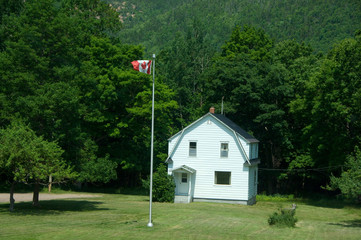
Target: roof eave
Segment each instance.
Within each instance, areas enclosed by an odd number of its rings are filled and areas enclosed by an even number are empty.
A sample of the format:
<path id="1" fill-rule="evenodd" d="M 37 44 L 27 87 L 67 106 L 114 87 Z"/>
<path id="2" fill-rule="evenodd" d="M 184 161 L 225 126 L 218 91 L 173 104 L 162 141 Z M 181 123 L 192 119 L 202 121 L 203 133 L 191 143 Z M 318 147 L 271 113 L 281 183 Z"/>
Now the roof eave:
<path id="1" fill-rule="evenodd" d="M 255 159 L 250 159 L 249 162 L 245 162 L 246 165 L 251 166 L 255 166 L 261 163 L 260 159 L 258 158 L 253 158 Z"/>
<path id="2" fill-rule="evenodd" d="M 168 137 L 168 141 L 172 140 L 174 138 L 183 131 L 184 131 L 189 128 L 195 124 L 200 121 L 208 115 L 212 115 L 212 114 L 208 112 L 208 113 L 204 115 L 195 121 L 191 123 L 191 124 L 184 128 L 180 131 L 178 132 L 174 135 L 169 138 Z"/>

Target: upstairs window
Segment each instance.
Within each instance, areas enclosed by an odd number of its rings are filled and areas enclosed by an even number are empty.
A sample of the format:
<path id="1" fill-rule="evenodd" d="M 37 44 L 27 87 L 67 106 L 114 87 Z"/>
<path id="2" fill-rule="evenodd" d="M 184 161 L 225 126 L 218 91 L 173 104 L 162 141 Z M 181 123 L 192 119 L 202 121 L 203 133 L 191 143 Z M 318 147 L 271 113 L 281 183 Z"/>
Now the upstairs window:
<path id="1" fill-rule="evenodd" d="M 197 157 L 197 142 L 189 142 L 189 156 L 195 157 L 196 155 Z"/>
<path id="2" fill-rule="evenodd" d="M 227 172 L 215 171 L 215 184 L 222 185 L 230 185 L 231 183 L 231 172 Z"/>
<path id="3" fill-rule="evenodd" d="M 229 151 L 228 147 L 228 143 L 221 143 L 220 157 L 224 157 L 224 158 L 228 157 L 228 149 Z"/>

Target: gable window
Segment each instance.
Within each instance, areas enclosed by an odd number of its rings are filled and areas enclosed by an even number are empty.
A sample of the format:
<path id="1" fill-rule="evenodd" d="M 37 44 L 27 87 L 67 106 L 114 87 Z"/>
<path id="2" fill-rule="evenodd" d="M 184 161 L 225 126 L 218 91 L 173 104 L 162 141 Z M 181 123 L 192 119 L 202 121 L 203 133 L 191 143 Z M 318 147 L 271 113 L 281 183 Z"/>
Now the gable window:
<path id="1" fill-rule="evenodd" d="M 230 185 L 231 183 L 231 172 L 225 172 L 219 171 L 215 171 L 215 184 L 224 185 Z"/>
<path id="2" fill-rule="evenodd" d="M 189 156 L 197 156 L 197 142 L 189 142 Z"/>
<path id="3" fill-rule="evenodd" d="M 228 143 L 221 143 L 220 157 L 228 157 Z"/>

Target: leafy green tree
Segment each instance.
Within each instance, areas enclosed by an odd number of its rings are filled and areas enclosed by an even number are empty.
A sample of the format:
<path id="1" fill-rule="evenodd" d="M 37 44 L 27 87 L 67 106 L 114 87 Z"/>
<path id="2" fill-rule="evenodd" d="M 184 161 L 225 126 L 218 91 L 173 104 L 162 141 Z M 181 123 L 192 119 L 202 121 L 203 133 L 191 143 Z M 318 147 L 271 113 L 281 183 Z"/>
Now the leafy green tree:
<path id="1" fill-rule="evenodd" d="M 35 132 L 25 125 L 14 122 L 9 127 L 0 130 L 0 169 L 4 172 L 8 179 L 12 184 L 10 191 L 10 211 L 12 211 L 14 207 L 14 200 L 13 196 L 14 192 L 14 186 L 15 182 L 22 182 L 34 184 L 34 190 L 33 205 L 38 205 L 39 197 L 39 184 L 47 182 L 49 176 L 51 175 L 55 182 L 63 180 L 65 178 L 71 178 L 75 176 L 62 158 L 63 150 L 58 146 L 56 142 L 49 142 L 40 137 L 36 136 Z"/>
<path id="2" fill-rule="evenodd" d="M 279 178 L 285 183 L 288 184 L 283 188 L 294 189 L 296 193 L 305 189 L 307 180 L 314 177 L 313 172 L 304 170 L 315 166 L 315 162 L 310 155 L 309 150 L 305 145 L 304 140 L 302 137 L 302 130 L 307 122 L 307 114 L 296 114 L 290 107 L 300 96 L 304 96 L 306 87 L 310 78 L 315 72 L 319 63 L 319 56 L 314 55 L 311 47 L 304 43 L 299 43 L 294 40 L 286 40 L 281 42 L 276 43 L 273 52 L 273 58 L 275 62 L 282 65 L 286 69 L 288 77 L 288 83 L 292 88 L 291 96 L 285 104 L 285 114 L 284 118 L 287 122 L 288 140 L 289 144 L 287 150 L 284 156 L 286 162 L 283 166 L 288 168 L 287 172 L 280 174 Z"/>
<path id="3" fill-rule="evenodd" d="M 48 141 L 56 141 L 65 152 L 63 157 L 79 174 L 78 181 L 99 182 L 108 182 L 117 178 L 117 169 L 140 172 L 148 165 L 148 153 L 144 150 L 149 144 L 147 132 L 149 128 L 143 121 L 150 121 L 149 108 L 152 99 L 149 94 L 151 87 L 151 79 L 147 76 L 142 76 L 131 70 L 131 61 L 142 58 L 143 50 L 140 46 L 124 45 L 112 35 L 121 26 L 117 12 L 103 1 L 96 0 L 88 1 L 66 0 L 62 1 L 50 0 L 41 0 L 37 1 L 26 1 L 20 15 L 6 15 L 0 31 L 5 38 L 5 48 L 0 53 L 0 107 L 0 124 L 5 127 L 14 119 L 21 117 L 38 134 Z M 166 150 L 164 140 L 169 129 L 167 124 L 173 111 L 177 106 L 173 100 L 173 92 L 160 82 L 157 86 L 157 106 L 156 113 L 159 117 L 158 134 L 162 140 L 156 146 L 157 156 Z"/>
<path id="4" fill-rule="evenodd" d="M 288 128 L 288 123 L 286 117 L 288 103 L 293 94 L 293 90 L 289 83 L 289 77 L 287 69 L 280 63 L 272 62 L 273 53 L 272 50 L 274 45 L 272 40 L 265 34 L 263 30 L 252 27 L 247 26 L 243 27 L 236 27 L 231 34 L 231 39 L 223 46 L 222 54 L 214 59 L 214 63 L 206 74 L 206 87 L 208 96 L 207 100 L 219 109 L 221 100 L 224 96 L 224 113 L 245 129 L 249 130 L 263 143 L 261 149 L 263 164 L 270 168 L 279 168 L 284 161 L 285 155 L 290 148 L 290 142 Z"/>
<path id="5" fill-rule="evenodd" d="M 115 20 L 119 22 L 114 11 L 110 9 L 113 13 L 109 12 L 109 6 L 99 1 L 87 1 L 89 2 L 40 0 L 41 1 L 28 1 L 24 4 L 24 8 L 19 16 L 11 15 L 5 18 L 2 30 L 6 37 L 5 50 L 0 53 L 0 58 L 4 64 L 0 67 L 2 81 L 1 86 L 2 102 L 5 107 L 2 121 L 4 125 L 20 116 L 29 123 L 32 129 L 49 141 L 56 140 L 65 151 L 64 157 L 68 163 L 74 166 L 76 171 L 84 173 L 82 167 L 88 165 L 83 163 L 85 158 L 84 143 L 91 136 L 84 127 L 81 120 L 86 106 L 82 99 L 81 87 L 76 80 L 81 73 L 80 64 L 85 61 L 84 49 L 90 42 L 91 36 L 106 36 L 103 21 L 108 18 L 110 24 Z M 112 162 L 105 166 L 116 168 Z M 101 156 L 98 159 L 109 159 Z M 104 177 L 105 171 L 100 172 Z M 105 177 L 114 176 L 114 173 Z"/>
<path id="6" fill-rule="evenodd" d="M 297 121 L 298 116 L 290 112 L 290 103 L 298 97 L 303 96 L 309 76 L 313 73 L 318 59 L 312 53 L 312 49 L 306 45 L 293 40 L 274 43 L 263 30 L 248 26 L 244 27 L 236 27 L 231 34 L 231 38 L 222 48 L 222 53 L 213 59 L 213 64 L 205 73 L 207 99 L 208 103 L 214 105 L 217 109 L 221 109 L 220 102 L 224 99 L 224 113 L 245 129 L 250 130 L 261 142 L 260 152 L 263 166 L 270 168 L 290 168 L 290 173 L 273 175 L 266 173 L 261 176 L 268 179 L 261 179 L 270 185 L 266 188 L 270 193 L 281 187 L 281 181 L 286 179 L 293 180 L 297 177 L 297 183 L 301 183 L 306 176 L 293 175 L 295 168 L 304 166 L 296 162 L 302 159 L 297 155 L 307 154 L 307 149 L 300 140 L 300 131 L 304 126 L 302 120 Z M 309 157 L 305 156 L 309 161 L 300 161 L 304 164 L 313 164 Z M 282 183 L 287 184 L 287 181 Z"/>
<path id="7" fill-rule="evenodd" d="M 210 51 L 209 41 L 206 37 L 206 24 L 202 23 L 199 19 L 194 18 L 191 23 L 187 25 L 187 29 L 184 34 L 178 33 L 176 39 L 170 43 L 168 47 L 161 51 L 159 59 L 159 72 L 168 86 L 175 90 L 176 94 L 176 99 L 179 105 L 178 113 L 176 117 L 179 122 L 179 128 L 184 127 L 188 124 L 193 121 L 201 114 L 205 99 L 204 96 L 204 85 L 203 78 L 201 76 L 209 66 L 212 54 Z"/>
<path id="8" fill-rule="evenodd" d="M 134 172 L 142 172 L 148 168 L 149 153 L 143 149 L 149 149 L 150 141 L 150 132 L 152 97 L 152 78 L 148 75 L 132 71 L 130 61 L 141 58 L 142 50 L 139 46 L 124 46 L 120 44 L 113 44 L 109 39 L 93 37 L 89 46 L 85 48 L 89 61 L 83 62 L 84 73 L 79 80 L 85 106 L 84 124 L 89 129 L 94 141 L 99 147 L 98 153 L 110 154 L 109 160 L 117 162 L 123 170 Z M 166 151 L 166 140 L 172 125 L 171 117 L 178 104 L 173 100 L 174 92 L 161 82 L 157 80 L 155 92 L 156 139 L 155 146 L 155 156 Z"/>
<path id="9" fill-rule="evenodd" d="M 274 43 L 272 39 L 260 28 L 256 28 L 251 26 L 246 25 L 242 27 L 240 26 L 236 26 L 231 33 L 230 40 L 226 41 L 225 45 L 222 46 L 222 56 L 232 57 L 238 54 L 244 53 L 249 56 L 251 60 L 260 61 L 266 60 L 270 59 L 271 55 L 270 49 L 273 47 Z"/>
<path id="10" fill-rule="evenodd" d="M 201 27 L 205 30 L 212 52 L 217 51 L 228 38 L 234 26 L 246 24 L 262 28 L 273 38 L 279 41 L 294 39 L 298 42 L 305 42 L 310 43 L 316 52 L 326 52 L 332 47 L 332 43 L 350 37 L 356 29 L 360 28 L 361 19 L 360 2 L 353 0 L 340 1 L 336 0 L 310 2 L 305 0 L 294 1 L 290 0 L 282 1 L 236 1 L 232 0 L 210 1 L 205 4 L 204 0 L 196 0 L 170 1 L 162 0 L 156 1 L 151 4 L 146 0 L 132 0 L 126 1 L 106 0 L 117 8 L 125 26 L 119 34 L 124 42 L 144 45 L 149 53 L 158 52 L 179 36 L 173 33 L 180 32 L 183 36 L 187 31 L 187 25 L 195 18 L 202 19 L 205 24 Z"/>
<path id="11" fill-rule="evenodd" d="M 347 156 L 345 167 L 346 169 L 342 172 L 340 177 L 336 177 L 332 175 L 330 181 L 331 179 L 329 186 L 326 188 L 329 190 L 333 190 L 340 189 L 342 195 L 349 199 L 356 200 L 359 204 L 361 201 L 361 152 L 359 148 L 355 146 L 355 151 L 351 154 Z"/>
<path id="12" fill-rule="evenodd" d="M 304 121 L 305 125 L 302 130 L 302 140 L 305 144 L 302 149 L 308 149 L 317 167 L 323 167 L 341 165 L 345 162 L 346 156 L 352 152 L 354 148 L 360 141 L 360 137 L 357 133 L 361 131 L 360 119 L 361 117 L 360 103 L 361 75 L 360 35 L 356 35 L 354 39 L 345 39 L 338 44 L 330 51 L 317 72 L 312 76 L 305 86 L 305 94 L 300 96 L 290 104 L 292 112 L 299 116 L 297 117 Z"/>
<path id="13" fill-rule="evenodd" d="M 173 176 L 167 174 L 167 168 L 164 164 L 160 164 L 153 175 L 153 200 L 157 202 L 172 202 L 174 201 L 175 191 L 175 184 Z M 143 187 L 149 190 L 150 183 L 149 180 L 143 181 Z"/>

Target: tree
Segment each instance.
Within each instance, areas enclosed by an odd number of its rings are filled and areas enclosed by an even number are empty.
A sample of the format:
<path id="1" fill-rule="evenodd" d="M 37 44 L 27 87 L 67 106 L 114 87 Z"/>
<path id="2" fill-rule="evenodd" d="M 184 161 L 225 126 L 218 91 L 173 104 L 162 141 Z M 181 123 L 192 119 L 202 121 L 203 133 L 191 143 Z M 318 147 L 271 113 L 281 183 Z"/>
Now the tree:
<path id="1" fill-rule="evenodd" d="M 359 148 L 355 146 L 355 151 L 351 154 L 347 156 L 345 167 L 346 169 L 342 172 L 340 177 L 336 177 L 332 175 L 330 179 L 330 183 L 327 187 L 328 190 L 333 190 L 340 189 L 342 195 L 349 199 L 356 200 L 359 204 L 361 201 L 361 152 Z"/>
<path id="2" fill-rule="evenodd" d="M 225 45 L 222 46 L 222 56 L 232 57 L 238 54 L 243 53 L 249 56 L 253 60 L 258 61 L 262 61 L 270 59 L 271 55 L 270 49 L 274 46 L 274 42 L 261 28 L 257 28 L 250 26 L 246 25 L 242 27 L 240 26 L 236 26 L 231 33 L 230 40 L 226 41 Z"/>
<path id="3" fill-rule="evenodd" d="M 144 122 L 151 118 L 149 114 L 151 81 L 150 76 L 142 76 L 131 70 L 131 61 L 142 58 L 143 51 L 142 47 L 122 44 L 119 39 L 114 38 L 114 33 L 121 25 L 117 12 L 103 1 L 97 0 L 86 1 L 72 0 L 40 0 L 38 1 L 25 1 L 23 9 L 18 15 L 11 14 L 4 17 L 0 31 L 4 39 L 4 48 L 0 53 L 0 125 L 5 127 L 12 121 L 21 117 L 37 135 L 41 135 L 45 140 L 51 142 L 56 141 L 64 151 L 63 158 L 78 174 L 78 181 L 105 183 L 117 178 L 117 170 L 134 171 L 139 182 L 141 172 L 149 164 L 144 159 L 149 156 L 145 150 L 149 141 L 147 132 L 149 128 Z M 177 105 L 173 100 L 173 91 L 163 84 L 157 82 L 157 112 L 162 124 L 158 126 L 160 138 L 165 139 L 169 129 L 166 123 L 171 122 L 169 117 Z M 157 155 L 166 150 L 163 139 L 156 150 Z"/>
<path id="4" fill-rule="evenodd" d="M 175 184 L 173 176 L 167 174 L 167 168 L 164 164 L 160 164 L 157 168 L 155 173 L 153 175 L 153 200 L 157 202 L 172 202 L 174 201 L 175 191 Z M 143 187 L 149 190 L 150 183 L 149 179 L 145 181 L 143 181 Z"/>
<path id="5" fill-rule="evenodd" d="M 305 85 L 305 91 L 303 95 L 300 95 L 290 104 L 292 112 L 301 120 L 305 123 L 302 129 L 302 133 L 301 138 L 304 143 L 303 149 L 308 149 L 316 167 L 329 167 L 341 165 L 345 162 L 346 156 L 353 152 L 355 146 L 359 144 L 361 140 L 357 133 L 361 132 L 361 125 L 359 120 L 361 117 L 361 58 L 361 36 L 356 34 L 355 38 L 351 39 L 346 39 L 337 44 L 328 54 L 317 71 L 311 77 Z"/>
<path id="6" fill-rule="evenodd" d="M 179 106 L 178 112 L 176 116 L 179 123 L 178 129 L 185 126 L 198 118 L 199 114 L 202 114 L 202 109 L 205 101 L 204 94 L 204 85 L 203 78 L 201 76 L 209 66 L 212 54 L 210 50 L 208 39 L 206 39 L 206 24 L 202 23 L 199 19 L 194 18 L 191 23 L 187 25 L 185 34 L 177 33 L 177 37 L 159 54 L 159 69 L 165 84 L 172 88 L 176 93 L 175 98 Z"/>
<path id="7" fill-rule="evenodd" d="M 208 103 L 214 105 L 220 110 L 220 101 L 224 97 L 225 114 L 245 129 L 249 130 L 262 142 L 261 157 L 266 167 L 271 168 L 278 168 L 284 165 L 285 159 L 291 147 L 289 128 L 289 124 L 287 120 L 288 104 L 293 95 L 293 89 L 290 84 L 288 71 L 282 63 L 273 60 L 274 56 L 273 50 L 274 44 L 272 40 L 267 36 L 263 30 L 252 27 L 247 26 L 243 27 L 236 27 L 233 31 L 230 39 L 222 48 L 222 54 L 214 59 L 213 64 L 206 74 L 206 81 L 207 97 Z M 275 179 L 266 180 L 272 185 Z"/>
<path id="8" fill-rule="evenodd" d="M 33 200 L 33 205 L 38 205 L 39 197 L 39 184 L 47 182 L 49 176 L 51 175 L 55 182 L 60 181 L 66 178 L 70 178 L 74 177 L 74 173 L 72 171 L 65 163 L 61 156 L 63 154 L 63 150 L 54 142 L 45 141 L 42 137 L 38 137 L 29 127 L 19 122 L 13 122 L 11 125 L 4 129 L 0 129 L 0 168 L 12 183 L 10 191 L 10 211 L 14 210 L 14 200 L 13 196 L 14 190 L 14 184 L 17 182 L 22 182 L 32 184 L 35 186 Z"/>

